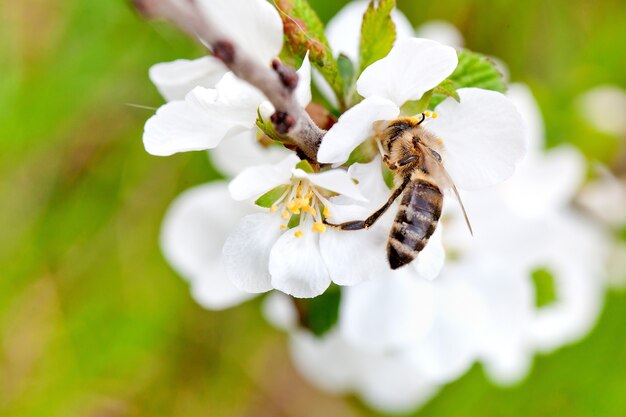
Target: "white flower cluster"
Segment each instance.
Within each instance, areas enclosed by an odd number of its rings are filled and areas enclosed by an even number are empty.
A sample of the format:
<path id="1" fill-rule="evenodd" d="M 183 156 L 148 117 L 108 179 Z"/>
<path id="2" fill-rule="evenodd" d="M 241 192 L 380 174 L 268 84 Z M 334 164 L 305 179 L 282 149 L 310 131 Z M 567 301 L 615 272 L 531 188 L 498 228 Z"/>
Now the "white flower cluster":
<path id="1" fill-rule="evenodd" d="M 547 352 L 583 336 L 593 325 L 602 303 L 606 237 L 568 205 L 582 182 L 585 168 L 583 159 L 575 149 L 563 146 L 544 153 L 541 115 L 528 88 L 513 84 L 507 95 L 475 88 L 458 89 L 460 103 L 451 98 L 442 101 L 424 124 L 438 139 L 441 162 L 462 193 L 476 236 L 470 236 L 457 202 L 446 197 L 443 215 L 431 239 L 413 263 L 394 271 L 389 268 L 385 248 L 394 213 L 393 207 L 368 230 L 344 231 L 326 225 L 325 218 L 335 223 L 366 218 L 387 200 L 391 192 L 383 179 L 380 158 L 345 168 L 341 166 L 357 146 L 374 135 L 375 122 L 392 120 L 403 114 L 406 102 L 414 102 L 451 75 L 458 63 L 455 47 L 463 43 L 460 34 L 441 23 L 431 24 L 417 32 L 434 39 L 419 38 L 402 13 L 393 11 L 398 36 L 390 54 L 364 69 L 355 86 L 363 100 L 343 113 L 326 134 L 317 155 L 323 171 L 315 172 L 294 153 L 277 146 L 261 147 L 257 138 L 256 117 L 268 118 L 274 110 L 261 93 L 229 72 L 220 61 L 212 57 L 154 65 L 149 76 L 167 101 L 146 124 L 144 138 L 145 149 L 156 156 L 209 148 L 213 163 L 235 179 L 198 186 L 180 195 L 167 213 L 161 235 L 162 250 L 173 268 L 190 282 L 195 299 L 208 309 L 229 308 L 259 293 L 277 289 L 265 302 L 268 319 L 290 333 L 292 357 L 300 371 L 313 383 L 334 393 L 356 392 L 374 407 L 390 411 L 406 411 L 426 401 L 443 385 L 463 375 L 475 361 L 481 361 L 494 381 L 508 384 L 526 375 L 535 352 Z M 234 43 L 268 64 L 282 49 L 282 23 L 276 10 L 266 0 L 197 0 L 213 4 L 204 8 L 213 21 L 225 21 L 238 32 Z M 338 326 L 319 339 L 298 326 L 291 297 L 318 297 L 333 283 L 343 286 Z M 358 60 L 358 36 L 367 1 L 348 4 L 327 26 L 327 38 L 334 52 Z M 296 94 L 302 107 L 311 102 L 311 68 L 306 57 L 300 69 Z M 554 298 L 539 308 L 533 277 L 553 286 Z M 332 91 L 318 73 L 312 73 L 320 91 L 333 103 Z M 272 203 L 263 208 L 256 204 L 270 194 Z"/>

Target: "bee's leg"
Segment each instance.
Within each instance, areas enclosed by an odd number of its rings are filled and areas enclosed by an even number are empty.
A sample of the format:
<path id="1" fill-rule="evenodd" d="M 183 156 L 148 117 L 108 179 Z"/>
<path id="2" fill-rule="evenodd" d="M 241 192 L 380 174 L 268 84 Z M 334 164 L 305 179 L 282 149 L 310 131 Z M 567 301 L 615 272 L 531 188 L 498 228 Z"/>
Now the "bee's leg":
<path id="1" fill-rule="evenodd" d="M 324 222 L 327 225 L 339 228 L 342 230 L 357 230 L 366 229 L 373 225 L 386 211 L 402 193 L 411 180 L 407 177 L 400 186 L 395 189 L 385 204 L 379 209 L 367 218 L 363 220 L 350 221 L 338 224 L 328 223 L 325 219 Z"/>
<path id="2" fill-rule="evenodd" d="M 405 166 L 406 165 L 420 158 L 416 155 L 410 155 L 390 164 L 388 157 L 385 161 L 387 164 L 389 169 L 391 170 L 395 170 L 399 167 Z"/>

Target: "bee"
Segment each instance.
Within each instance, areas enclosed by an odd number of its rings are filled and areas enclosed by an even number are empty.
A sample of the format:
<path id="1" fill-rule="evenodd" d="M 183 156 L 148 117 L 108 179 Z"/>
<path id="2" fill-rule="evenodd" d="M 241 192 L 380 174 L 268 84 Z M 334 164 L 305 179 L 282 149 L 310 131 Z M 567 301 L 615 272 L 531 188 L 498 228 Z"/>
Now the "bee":
<path id="1" fill-rule="evenodd" d="M 400 118 L 386 122 L 378 122 L 375 127 L 377 144 L 387 166 L 394 174 L 395 187 L 386 203 L 366 219 L 334 224 L 326 223 L 344 230 L 358 230 L 370 228 L 400 196 L 400 205 L 390 232 L 387 245 L 387 255 L 390 267 L 395 270 L 413 261 L 425 246 L 438 225 L 443 205 L 444 191 L 451 189 L 459 202 L 471 234 L 472 228 L 456 187 L 444 167 L 440 153 L 436 149 L 441 149 L 442 143 L 436 136 L 421 126 L 425 119 L 431 115 L 428 111 L 415 118 Z"/>

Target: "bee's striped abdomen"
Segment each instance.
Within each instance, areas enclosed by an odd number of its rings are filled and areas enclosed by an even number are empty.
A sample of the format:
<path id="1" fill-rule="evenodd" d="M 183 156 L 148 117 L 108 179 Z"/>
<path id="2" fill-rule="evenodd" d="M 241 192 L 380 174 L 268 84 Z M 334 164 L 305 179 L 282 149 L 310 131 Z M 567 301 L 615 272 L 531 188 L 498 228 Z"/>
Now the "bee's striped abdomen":
<path id="1" fill-rule="evenodd" d="M 436 227 L 441 214 L 443 200 L 443 196 L 437 185 L 425 179 L 418 179 L 407 186 L 403 194 L 400 207 L 390 233 L 387 249 L 389 262 L 392 269 L 396 269 L 412 261 L 425 246 Z"/>

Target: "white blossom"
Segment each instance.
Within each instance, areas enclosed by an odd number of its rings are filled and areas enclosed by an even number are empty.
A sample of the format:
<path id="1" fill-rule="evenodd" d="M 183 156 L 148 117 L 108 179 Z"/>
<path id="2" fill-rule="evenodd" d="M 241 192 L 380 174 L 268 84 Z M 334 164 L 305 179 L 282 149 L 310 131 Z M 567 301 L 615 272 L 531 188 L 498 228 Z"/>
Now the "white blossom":
<path id="1" fill-rule="evenodd" d="M 530 138 L 531 152 L 514 177 L 497 187 L 464 194 L 465 205 L 469 208 L 475 236 L 468 236 L 463 217 L 455 203 L 444 206 L 444 248 L 451 255 L 437 280 L 420 282 L 421 294 L 432 294 L 430 303 L 421 302 L 420 327 L 412 324 L 411 311 L 416 309 L 413 292 L 407 290 L 411 277 L 393 280 L 386 278 L 345 289 L 341 308 L 340 331 L 350 343 L 373 352 L 402 350 L 408 352 L 418 373 L 438 383 L 446 383 L 459 377 L 477 360 L 483 361 L 492 378 L 501 383 L 515 382 L 528 371 L 534 351 L 549 351 L 582 337 L 593 325 L 600 309 L 603 290 L 603 267 L 606 256 L 606 239 L 599 230 L 575 213 L 568 205 L 581 182 L 584 168 L 580 155 L 570 148 L 542 152 L 543 136 Z M 546 306 L 536 309 L 531 273 L 540 268 L 548 269 L 554 278 L 556 301 Z M 531 96 L 520 94 L 526 101 L 519 109 L 535 108 L 533 112 L 524 112 L 526 120 L 539 113 Z M 529 93 L 525 88 L 517 86 L 518 92 Z M 535 197 L 542 200 L 540 205 L 534 202 Z M 542 131 L 538 127 L 530 131 Z"/>
<path id="2" fill-rule="evenodd" d="M 437 118 L 430 119 L 426 128 L 440 137 L 440 153 L 445 167 L 458 187 L 468 189 L 479 188 L 495 184 L 511 176 L 518 161 L 523 157 L 525 150 L 524 129 L 522 120 L 513 104 L 500 93 L 473 88 L 464 88 L 457 91 L 462 102 L 458 103 L 451 98 L 444 100 L 436 109 Z M 425 39 L 410 38 L 398 41 L 387 56 L 366 68 L 357 82 L 357 90 L 365 99 L 342 115 L 337 122 L 328 132 L 319 150 L 318 158 L 321 162 L 344 163 L 354 148 L 373 135 L 373 123 L 380 120 L 390 120 L 400 115 L 400 108 L 405 102 L 421 98 L 422 94 L 436 86 L 452 73 L 457 64 L 456 50 Z"/>
<path id="3" fill-rule="evenodd" d="M 236 201 L 230 198 L 226 183 L 220 181 L 190 188 L 182 194 L 172 203 L 164 218 L 160 238 L 161 248 L 166 259 L 175 271 L 190 283 L 192 294 L 197 302 L 207 309 L 218 310 L 236 305 L 254 296 L 235 287 L 227 277 L 221 259 L 222 247 L 226 239 L 241 217 L 253 212 L 254 208 Z"/>
<path id="4" fill-rule="evenodd" d="M 347 171 L 337 169 L 316 173 L 308 173 L 298 168 L 299 159 L 293 154 L 278 164 L 250 167 L 237 176 L 229 186 L 233 198 L 237 200 L 254 200 L 271 190 L 282 187 L 282 194 L 266 212 L 245 216 L 224 244 L 224 261 L 228 275 L 238 287 L 250 292 L 264 292 L 273 288 L 298 297 L 311 297 L 321 294 L 332 281 L 341 285 L 350 285 L 387 274 L 391 272 L 386 260 L 384 248 L 388 231 L 379 227 L 355 232 L 348 232 L 324 225 L 324 217 L 332 219 L 346 219 L 368 213 L 372 205 L 362 194 L 374 188 L 387 190 L 378 194 L 369 194 L 370 198 L 385 198 L 388 192 L 377 164 L 356 165 Z M 435 236 L 431 249 L 421 254 L 414 267 L 418 271 L 438 270 L 443 260 L 442 249 Z M 297 224 L 290 224 L 292 218 L 297 220 Z M 353 178 L 360 184 L 355 185 Z"/>
<path id="5" fill-rule="evenodd" d="M 306 331 L 298 329 L 296 314 L 293 304 L 287 297 L 279 293 L 272 293 L 266 300 L 263 306 L 266 318 L 277 327 L 289 332 L 290 338 L 289 344 L 291 357 L 300 374 L 316 387 L 333 394 L 357 394 L 370 406 L 386 413 L 401 413 L 415 410 L 432 398 L 438 391 L 439 385 L 419 374 L 405 355 L 393 353 L 378 353 L 365 350 L 348 342 L 339 331 L 331 331 L 321 337 L 316 337 Z"/>
<path id="6" fill-rule="evenodd" d="M 179 152 L 214 149 L 224 140 L 245 144 L 241 150 L 242 156 L 239 161 L 246 160 L 249 153 L 255 159 L 259 149 L 252 146 L 256 141 L 256 121 L 259 109 L 265 118 L 273 113 L 273 108 L 260 91 L 228 72 L 222 62 L 213 57 L 206 57 L 191 61 L 183 60 L 154 65 L 150 71 L 150 76 L 160 92 L 169 102 L 158 109 L 155 115 L 146 122 L 143 139 L 146 150 L 153 155 L 166 156 Z M 273 6 L 264 0 L 242 1 L 219 1 L 202 1 L 198 3 L 209 23 L 228 35 L 236 47 L 257 59 L 264 65 L 269 65 L 271 60 L 278 55 L 282 47 L 282 21 Z M 298 72 L 299 80 L 295 93 L 298 102 L 304 107 L 311 101 L 310 80 L 310 65 L 307 54 Z M 215 158 L 227 173 L 234 174 L 242 168 L 235 154 L 223 159 L 221 151 Z M 236 31 L 228 30 L 236 26 Z"/>
<path id="7" fill-rule="evenodd" d="M 577 104 L 581 116 L 595 127 L 599 131 L 618 136 L 626 137 L 626 119 L 624 116 L 626 113 L 626 91 L 619 87 L 611 85 L 602 85 L 594 88 L 586 92 L 578 98 Z"/>

